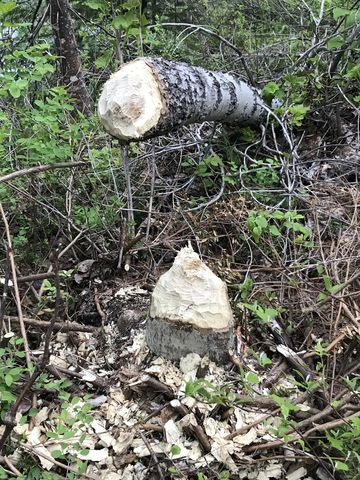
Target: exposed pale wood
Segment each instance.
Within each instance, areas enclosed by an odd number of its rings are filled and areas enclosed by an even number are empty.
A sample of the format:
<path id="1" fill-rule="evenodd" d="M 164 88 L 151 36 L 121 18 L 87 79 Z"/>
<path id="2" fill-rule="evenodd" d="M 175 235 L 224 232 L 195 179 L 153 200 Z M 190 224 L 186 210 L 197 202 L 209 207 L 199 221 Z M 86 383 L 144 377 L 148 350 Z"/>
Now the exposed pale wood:
<path id="1" fill-rule="evenodd" d="M 229 350 L 233 345 L 233 317 L 228 298 L 226 285 L 203 263 L 191 247 L 186 247 L 179 252 L 170 270 L 160 277 L 153 291 L 150 310 L 150 317 L 147 322 L 146 338 L 151 351 L 172 360 L 178 360 L 190 353 L 196 353 L 202 356 L 208 355 L 212 360 L 221 363 L 229 361 Z"/>

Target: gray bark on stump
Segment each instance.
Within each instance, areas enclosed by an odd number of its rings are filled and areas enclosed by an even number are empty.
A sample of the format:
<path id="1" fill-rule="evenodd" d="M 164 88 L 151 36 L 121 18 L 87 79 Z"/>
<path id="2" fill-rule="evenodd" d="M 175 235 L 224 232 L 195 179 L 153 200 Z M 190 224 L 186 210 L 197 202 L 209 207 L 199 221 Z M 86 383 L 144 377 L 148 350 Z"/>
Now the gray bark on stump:
<path id="1" fill-rule="evenodd" d="M 160 58 L 139 58 L 122 66 L 105 84 L 99 100 L 98 109 L 99 116 L 106 130 L 112 135 L 124 141 L 144 139 L 164 134 L 182 126 L 197 122 L 210 121 L 217 121 L 232 124 L 243 124 L 260 123 L 266 115 L 264 104 L 257 90 L 251 87 L 232 74 L 210 71 L 200 67 L 194 67 L 184 63 L 174 62 Z"/>

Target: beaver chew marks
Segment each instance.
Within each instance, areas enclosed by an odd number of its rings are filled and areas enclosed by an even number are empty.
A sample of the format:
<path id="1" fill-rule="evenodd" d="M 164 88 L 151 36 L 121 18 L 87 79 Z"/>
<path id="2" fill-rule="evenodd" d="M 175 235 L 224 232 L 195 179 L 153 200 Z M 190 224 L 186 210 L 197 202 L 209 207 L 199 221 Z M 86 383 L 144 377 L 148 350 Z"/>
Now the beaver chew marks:
<path id="1" fill-rule="evenodd" d="M 221 364 L 228 360 L 228 352 L 233 344 L 233 317 L 228 298 L 226 285 L 203 263 L 191 247 L 185 247 L 179 253 L 169 271 L 162 275 L 156 285 L 152 295 L 150 314 L 147 324 L 146 337 L 149 347 L 154 353 L 172 360 L 177 360 L 189 353 L 197 353 L 202 356 L 207 355 L 213 360 Z"/>

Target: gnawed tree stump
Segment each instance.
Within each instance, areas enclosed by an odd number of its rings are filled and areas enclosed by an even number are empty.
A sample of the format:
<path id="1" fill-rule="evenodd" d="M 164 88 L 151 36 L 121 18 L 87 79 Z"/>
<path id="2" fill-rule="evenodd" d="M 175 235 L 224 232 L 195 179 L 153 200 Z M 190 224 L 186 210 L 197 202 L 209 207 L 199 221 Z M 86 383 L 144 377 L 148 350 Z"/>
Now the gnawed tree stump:
<path id="1" fill-rule="evenodd" d="M 150 316 L 147 321 L 146 338 L 149 347 L 154 353 L 172 360 L 178 360 L 190 353 L 196 353 L 202 356 L 208 355 L 211 359 L 219 363 L 227 362 L 229 355 L 229 350 L 233 345 L 233 317 L 228 298 L 226 284 L 215 275 L 201 260 L 191 247 L 185 247 L 178 254 L 171 269 L 161 276 L 156 285 L 152 295 L 150 311 Z"/>
<path id="2" fill-rule="evenodd" d="M 99 116 L 106 130 L 115 137 L 127 141 L 147 138 L 163 134 L 182 126 L 196 122 L 209 121 L 217 121 L 235 124 L 259 123 L 265 116 L 264 104 L 257 90 L 251 87 L 232 74 L 210 71 L 202 68 L 158 58 L 139 58 L 122 66 L 105 84 L 99 100 L 98 109 Z"/>

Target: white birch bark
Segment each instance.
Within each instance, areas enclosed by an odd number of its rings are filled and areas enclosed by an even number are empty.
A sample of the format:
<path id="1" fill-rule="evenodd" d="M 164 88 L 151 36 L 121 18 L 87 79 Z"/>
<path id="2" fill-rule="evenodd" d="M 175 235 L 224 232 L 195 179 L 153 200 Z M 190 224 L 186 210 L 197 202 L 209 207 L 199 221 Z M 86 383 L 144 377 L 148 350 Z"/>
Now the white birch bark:
<path id="1" fill-rule="evenodd" d="M 213 72 L 200 67 L 194 67 L 184 63 L 175 62 L 159 58 L 148 58 L 140 58 L 125 64 L 105 82 L 98 106 L 98 112 L 105 129 L 114 136 L 125 141 L 147 138 L 164 134 L 182 126 L 197 122 L 216 121 L 232 124 L 248 124 L 261 122 L 265 115 L 264 104 L 257 90 L 251 87 L 231 73 Z"/>

